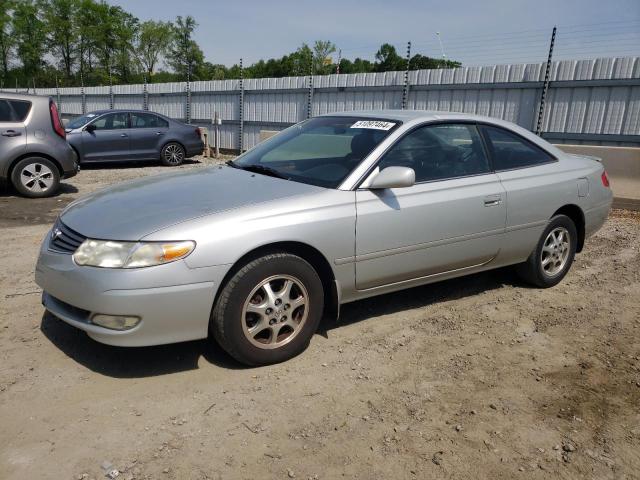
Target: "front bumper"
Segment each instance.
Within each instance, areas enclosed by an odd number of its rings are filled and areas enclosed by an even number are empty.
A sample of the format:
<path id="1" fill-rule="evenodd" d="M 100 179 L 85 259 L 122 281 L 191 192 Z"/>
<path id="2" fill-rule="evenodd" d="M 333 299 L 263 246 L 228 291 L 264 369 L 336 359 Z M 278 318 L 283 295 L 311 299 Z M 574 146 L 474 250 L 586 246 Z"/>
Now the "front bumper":
<path id="1" fill-rule="evenodd" d="M 71 255 L 53 252 L 48 249 L 48 235 L 41 248 L 35 271 L 35 281 L 43 290 L 42 302 L 46 309 L 65 322 L 88 333 L 90 337 L 102 343 L 119 346 L 144 346 L 164 344 L 199 339 L 207 337 L 210 314 L 217 287 L 222 281 L 228 267 L 221 266 L 190 269 L 183 260 L 159 266 L 137 269 L 112 269 L 78 266 L 74 263 Z M 99 313 L 109 315 L 129 315 L 141 317 L 141 321 L 134 328 L 127 330 L 113 330 L 91 323 L 92 316 Z"/>

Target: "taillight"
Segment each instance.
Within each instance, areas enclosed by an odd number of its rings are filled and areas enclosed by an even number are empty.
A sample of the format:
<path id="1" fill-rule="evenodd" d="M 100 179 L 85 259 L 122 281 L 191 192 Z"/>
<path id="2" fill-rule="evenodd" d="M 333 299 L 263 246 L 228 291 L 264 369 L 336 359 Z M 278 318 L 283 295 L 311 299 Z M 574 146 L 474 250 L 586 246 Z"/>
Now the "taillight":
<path id="1" fill-rule="evenodd" d="M 602 175 L 601 176 L 601 180 L 603 185 L 608 188 L 610 187 L 610 184 L 606 171 L 603 171 Z"/>
<path id="2" fill-rule="evenodd" d="M 201 138 L 201 133 L 200 128 L 195 128 L 195 132 L 197 137 L 200 138 Z"/>
<path id="3" fill-rule="evenodd" d="M 58 134 L 61 138 L 66 139 L 66 133 L 60 119 L 58 110 L 55 102 L 51 101 L 50 104 L 50 114 L 51 118 L 52 126 L 56 134 Z"/>

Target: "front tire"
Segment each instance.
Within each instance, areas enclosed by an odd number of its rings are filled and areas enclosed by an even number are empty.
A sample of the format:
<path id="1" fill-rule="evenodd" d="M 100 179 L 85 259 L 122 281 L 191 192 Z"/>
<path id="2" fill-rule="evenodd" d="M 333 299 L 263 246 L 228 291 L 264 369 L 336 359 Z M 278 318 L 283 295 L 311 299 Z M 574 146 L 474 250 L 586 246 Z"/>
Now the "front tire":
<path id="1" fill-rule="evenodd" d="M 60 174 L 56 165 L 51 161 L 45 158 L 39 157 L 29 157 L 18 162 L 12 170 L 11 179 L 13 186 L 21 195 L 31 198 L 38 198 L 47 197 L 53 195 L 58 189 L 60 181 Z"/>
<path id="2" fill-rule="evenodd" d="M 170 142 L 163 147 L 161 151 L 161 161 L 163 165 L 168 166 L 177 166 L 181 165 L 184 161 L 185 157 L 185 150 L 183 146 L 176 142 Z"/>
<path id="3" fill-rule="evenodd" d="M 258 258 L 248 263 L 236 272 L 224 287 L 214 307 L 210 323 L 210 331 L 220 346 L 239 362 L 252 366 L 272 364 L 288 360 L 305 350 L 317 328 L 322 317 L 324 296 L 322 283 L 315 269 L 302 258 L 288 253 L 275 253 Z"/>
<path id="4" fill-rule="evenodd" d="M 548 288 L 556 285 L 565 277 L 573 262 L 577 246 L 577 230 L 573 221 L 565 215 L 557 215 L 552 217 L 527 261 L 519 265 L 516 270 L 519 276 L 526 282 L 541 288 Z"/>

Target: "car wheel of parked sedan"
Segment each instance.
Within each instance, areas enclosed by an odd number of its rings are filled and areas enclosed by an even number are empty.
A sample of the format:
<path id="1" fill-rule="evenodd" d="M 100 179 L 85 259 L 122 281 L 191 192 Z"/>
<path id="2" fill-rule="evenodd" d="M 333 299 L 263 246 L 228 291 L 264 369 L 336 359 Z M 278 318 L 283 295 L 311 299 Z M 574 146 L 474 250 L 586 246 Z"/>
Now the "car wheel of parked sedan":
<path id="1" fill-rule="evenodd" d="M 562 280 L 572 265 L 577 247 L 577 232 L 574 222 L 568 217 L 564 215 L 557 215 L 552 218 L 541 236 L 535 249 L 526 262 L 518 266 L 517 271 L 521 278 L 529 283 L 542 288 L 546 288 L 554 286 Z"/>
<path id="2" fill-rule="evenodd" d="M 315 269 L 302 258 L 286 253 L 274 253 L 249 262 L 237 271 L 223 289 L 212 312 L 210 330 L 219 345 L 238 361 L 253 366 L 278 363 L 296 356 L 306 348 L 322 317 L 324 296 L 322 283 Z"/>
<path id="3" fill-rule="evenodd" d="M 11 180 L 13 185 L 20 194 L 27 197 L 36 198 L 46 197 L 51 195 L 57 191 L 60 180 L 60 174 L 56 165 L 48 159 L 40 157 L 31 157 L 19 161 L 12 170 Z"/>
<path id="4" fill-rule="evenodd" d="M 164 146 L 161 152 L 161 160 L 163 165 L 168 166 L 178 166 L 182 164 L 185 158 L 185 150 L 183 146 L 175 142 L 171 142 Z"/>

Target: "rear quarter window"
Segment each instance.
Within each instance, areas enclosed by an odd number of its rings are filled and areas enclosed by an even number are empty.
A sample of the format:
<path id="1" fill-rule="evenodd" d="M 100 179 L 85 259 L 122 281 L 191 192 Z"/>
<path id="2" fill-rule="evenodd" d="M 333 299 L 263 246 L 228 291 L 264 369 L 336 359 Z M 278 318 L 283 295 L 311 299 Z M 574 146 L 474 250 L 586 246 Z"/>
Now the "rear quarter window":
<path id="1" fill-rule="evenodd" d="M 27 101 L 4 99 L 0 99 L 0 122 L 23 122 L 28 115 L 31 109 L 31 102 Z"/>
<path id="2" fill-rule="evenodd" d="M 15 116 L 15 121 L 21 122 L 26 119 L 31 109 L 32 104 L 28 101 L 10 100 L 9 102 L 13 108 Z"/>
<path id="3" fill-rule="evenodd" d="M 531 167 L 555 161 L 554 157 L 547 153 L 547 152 L 516 134 L 501 128 L 488 126 L 482 126 L 492 158 L 494 169 L 500 171 Z"/>

